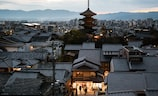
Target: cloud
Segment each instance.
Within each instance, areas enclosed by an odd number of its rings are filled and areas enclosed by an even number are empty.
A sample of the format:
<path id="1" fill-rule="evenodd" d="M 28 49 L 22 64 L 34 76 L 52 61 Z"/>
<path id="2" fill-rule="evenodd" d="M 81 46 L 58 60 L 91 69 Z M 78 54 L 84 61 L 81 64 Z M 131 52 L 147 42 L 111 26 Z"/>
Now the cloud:
<path id="1" fill-rule="evenodd" d="M 15 9 L 28 10 L 45 9 L 63 9 L 67 10 L 80 12 L 84 11 L 87 7 L 87 0 L 0 0 L 0 9 Z M 152 8 L 154 8 L 158 6 L 158 4 L 157 0 L 90 0 L 90 7 L 92 10 L 92 11 L 100 13 L 105 13 L 122 12 L 120 11 L 125 12 L 139 10 L 149 10 L 147 9 L 156 10 Z"/>
<path id="2" fill-rule="evenodd" d="M 48 2 L 62 2 L 64 0 L 45 0 Z"/>
<path id="3" fill-rule="evenodd" d="M 91 4 L 90 5 L 92 6 L 90 6 L 92 10 L 93 10 L 100 13 L 101 12 L 109 13 L 120 12 L 127 12 L 135 10 L 146 9 L 153 8 L 158 6 L 158 4 L 157 0 L 96 0 L 98 1 L 94 0 L 91 0 Z"/>
<path id="4" fill-rule="evenodd" d="M 11 4 L 16 4 L 14 2 L 10 2 L 6 0 L 7 1 L 0 1 L 0 5 Z"/>
<path id="5" fill-rule="evenodd" d="M 0 5 L 1 3 L 0 9 L 4 9 L 19 10 L 33 10 L 42 8 L 42 6 L 38 4 L 42 4 L 40 1 L 44 2 L 41 0 L 7 0 L 3 1 L 5 0 L 0 0 Z"/>
<path id="6" fill-rule="evenodd" d="M 148 8 L 135 10 L 131 11 L 132 12 L 158 12 L 158 7 L 154 7 L 152 8 Z"/>

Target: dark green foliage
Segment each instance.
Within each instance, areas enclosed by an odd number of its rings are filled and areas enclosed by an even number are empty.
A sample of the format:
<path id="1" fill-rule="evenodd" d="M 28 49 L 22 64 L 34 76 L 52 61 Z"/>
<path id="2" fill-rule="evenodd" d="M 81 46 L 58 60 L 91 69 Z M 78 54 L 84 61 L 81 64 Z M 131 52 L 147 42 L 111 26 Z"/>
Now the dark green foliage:
<path id="1" fill-rule="evenodd" d="M 153 29 L 153 27 L 150 32 L 151 32 L 151 34 L 155 37 L 153 38 L 144 38 L 143 41 L 143 45 L 150 45 L 150 44 L 154 45 L 158 45 L 158 31 Z"/>
<path id="2" fill-rule="evenodd" d="M 87 36 L 86 33 L 82 32 L 81 32 L 78 30 L 71 30 L 70 32 L 65 34 L 62 39 L 64 39 L 62 40 L 66 43 L 64 44 L 81 44 L 87 40 Z"/>
<path id="3" fill-rule="evenodd" d="M 122 38 L 124 37 L 107 37 L 109 38 L 105 38 L 103 41 L 103 43 L 114 44 L 121 44 L 125 45 L 126 43 L 124 39 Z"/>

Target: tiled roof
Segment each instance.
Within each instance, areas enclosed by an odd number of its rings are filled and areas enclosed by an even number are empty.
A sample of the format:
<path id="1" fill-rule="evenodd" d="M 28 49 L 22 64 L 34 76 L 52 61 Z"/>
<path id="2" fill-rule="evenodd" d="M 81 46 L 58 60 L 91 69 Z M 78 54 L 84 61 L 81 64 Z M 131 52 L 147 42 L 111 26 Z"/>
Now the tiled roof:
<path id="1" fill-rule="evenodd" d="M 41 94 L 39 88 L 40 90 L 40 86 L 42 82 L 40 79 L 30 78 L 16 78 L 14 82 L 10 85 L 6 87 L 5 88 L 3 92 L 4 93 L 10 95 L 40 95 Z"/>
<path id="2" fill-rule="evenodd" d="M 27 59 L 29 60 L 26 59 L 24 60 L 20 60 L 22 65 L 27 66 L 32 66 L 39 63 L 39 60 L 35 60 Z"/>
<path id="3" fill-rule="evenodd" d="M 22 67 L 20 68 L 28 66 L 32 66 L 40 62 L 39 61 L 39 60 L 32 59 L 34 60 L 28 59 L 23 59 L 25 60 L 22 59 L 18 60 L 12 59 L 8 59 L 4 60 L 6 59 L 2 60 L 1 58 L 0 63 L 0 68 L 9 68 L 7 67 L 13 68 Z"/>
<path id="4" fill-rule="evenodd" d="M 84 42 L 82 45 L 82 49 L 95 49 L 95 43 L 93 42 Z"/>
<path id="5" fill-rule="evenodd" d="M 135 91 L 144 91 L 145 88 L 146 90 L 145 82 L 146 84 L 144 77 L 140 72 L 140 74 L 138 73 L 127 73 L 123 72 L 125 73 L 121 72 L 120 73 L 118 72 L 119 73 L 113 72 L 115 73 L 110 73 L 108 76 L 108 93 L 122 92 Z"/>
<path id="6" fill-rule="evenodd" d="M 17 42 L 22 42 L 24 40 L 22 39 L 16 38 L 16 36 L 8 36 L 4 37 L 4 38 L 10 41 Z"/>
<path id="7" fill-rule="evenodd" d="M 18 43 L 12 40 L 8 39 L 4 37 L 2 38 L 0 38 L 0 46 L 4 47 L 5 46 L 23 46 L 25 44 L 18 42 Z"/>
<path id="8" fill-rule="evenodd" d="M 158 57 L 154 56 L 146 56 L 144 57 L 143 58 L 143 63 L 138 66 L 136 64 L 135 67 L 138 68 L 138 67 L 141 68 L 145 68 L 145 71 L 148 72 L 158 72 Z"/>
<path id="9" fill-rule="evenodd" d="M 88 16 L 93 16 L 97 14 L 93 12 L 88 8 L 87 10 L 79 14 L 81 15 Z"/>
<path id="10" fill-rule="evenodd" d="M 116 92 L 118 93 L 113 93 L 107 95 L 109 96 L 136 96 L 134 92 Z"/>
<path id="11" fill-rule="evenodd" d="M 99 49 L 81 49 L 79 52 L 78 58 L 83 57 L 92 58 L 93 60 L 93 61 L 97 62 L 101 62 L 100 61 L 101 56 L 100 58 L 101 50 Z"/>
<path id="12" fill-rule="evenodd" d="M 7 38 L 0 38 L 0 46 L 4 47 L 5 46 L 23 46 L 25 44 L 18 42 L 18 43 L 14 41 L 6 39 Z"/>
<path id="13" fill-rule="evenodd" d="M 135 64 L 135 63 L 130 64 L 130 63 L 128 63 L 127 59 L 123 58 L 125 59 L 121 58 L 115 58 L 117 57 L 113 58 L 112 59 L 111 65 L 114 67 L 114 72 L 121 71 L 129 71 L 130 69 L 129 68 L 129 64 L 131 65 L 132 69 L 136 69 L 139 70 L 140 68 L 140 70 L 144 69 L 145 72 L 158 72 L 158 57 L 154 56 L 143 56 L 143 62 Z"/>
<path id="14" fill-rule="evenodd" d="M 158 90 L 150 90 L 146 92 L 147 95 L 145 96 L 158 96 Z"/>
<path id="15" fill-rule="evenodd" d="M 154 38 L 154 36 L 150 34 L 151 33 L 146 34 L 139 32 L 134 34 L 136 35 L 135 36 L 138 38 Z"/>
<path id="16" fill-rule="evenodd" d="M 116 93 L 108 94 L 108 96 L 137 96 L 136 93 L 137 92 L 120 92 Z M 157 96 L 158 94 L 158 90 L 154 90 L 156 91 L 148 91 L 144 92 L 146 93 L 146 96 Z"/>
<path id="17" fill-rule="evenodd" d="M 36 42 L 44 42 L 48 41 L 50 36 L 36 36 L 34 37 L 33 37 L 31 41 Z"/>
<path id="18" fill-rule="evenodd" d="M 157 90 L 158 92 L 158 73 L 146 73 L 144 74 L 146 78 L 145 77 L 146 81 L 146 86 L 147 90 Z M 151 96 L 153 96 L 152 94 Z"/>
<path id="19" fill-rule="evenodd" d="M 22 59 L 20 58 L 25 59 L 38 59 L 45 60 L 46 56 L 47 58 L 47 53 L 41 53 L 37 52 L 39 53 L 35 52 L 1 52 L 0 57 L 6 56 L 7 57 L 10 59 Z"/>
<path id="20" fill-rule="evenodd" d="M 103 44 L 102 47 L 102 51 L 119 51 L 124 47 L 120 44 Z"/>
<path id="21" fill-rule="evenodd" d="M 51 43 L 47 42 L 41 42 L 37 41 L 39 42 L 31 42 L 31 45 L 34 46 L 44 47 L 47 46 L 45 47 L 51 46 Z"/>
<path id="22" fill-rule="evenodd" d="M 35 73 L 31 72 L 14 72 L 14 74 L 10 77 L 5 85 L 5 86 L 9 86 L 14 82 L 15 82 L 16 77 L 17 78 L 26 79 L 31 78 L 36 79 L 38 75 L 37 71 L 36 73 L 34 72 Z"/>
<path id="23" fill-rule="evenodd" d="M 147 55 L 151 56 L 155 56 L 158 55 L 158 48 L 147 48 L 149 49 L 145 48 L 147 49 L 142 49 L 143 51 L 147 53 Z"/>
<path id="24" fill-rule="evenodd" d="M 71 73 L 66 70 L 62 69 L 56 69 L 55 72 L 55 79 L 61 81 L 59 82 L 65 83 L 70 77 L 69 76 L 70 74 L 68 73 Z M 33 72 L 42 74 L 44 76 L 48 77 L 52 77 L 53 75 L 53 71 L 50 67 L 49 69 L 36 69 L 24 70 L 27 72 Z"/>
<path id="25" fill-rule="evenodd" d="M 15 35 L 6 37 L 4 38 L 8 38 L 6 39 L 11 40 L 15 42 L 29 42 L 31 40 L 32 36 L 24 35 Z"/>
<path id="26" fill-rule="evenodd" d="M 77 44 L 75 45 L 67 44 L 64 49 L 65 50 L 74 50 L 87 49 L 95 49 L 95 43 L 89 42 L 85 42 L 81 45 Z"/>
<path id="27" fill-rule="evenodd" d="M 55 69 L 61 69 L 66 70 L 70 72 L 71 72 L 72 66 L 72 62 L 55 62 Z M 51 69 L 52 67 L 52 62 L 49 62 L 45 64 L 38 64 L 38 69 Z"/>
<path id="28" fill-rule="evenodd" d="M 54 33 L 50 32 L 46 32 L 48 33 L 40 33 L 39 37 L 40 36 L 50 36 Z"/>
<path id="29" fill-rule="evenodd" d="M 78 51 L 82 48 L 82 45 L 71 45 L 67 44 L 67 46 L 66 44 L 64 50 L 66 51 L 73 50 L 71 51 L 75 50 L 79 50 Z"/>
<path id="30" fill-rule="evenodd" d="M 7 80 L 9 79 L 12 74 L 10 73 L 0 73 L 0 94 L 2 90 L 3 89 L 5 84 L 6 84 Z"/>
<path id="31" fill-rule="evenodd" d="M 113 72 L 115 73 L 111 73 L 108 75 L 107 82 L 108 87 L 107 92 L 108 96 L 137 96 L 137 93 L 142 92 L 143 92 L 147 95 L 145 96 L 157 96 L 158 94 L 158 86 L 157 88 L 158 82 L 157 83 L 158 79 L 158 75 L 157 75 L 158 73 L 143 73 L 127 72 Z"/>
<path id="32" fill-rule="evenodd" d="M 127 71 L 125 72 L 129 71 L 129 67 L 127 63 L 127 59 L 125 58 L 112 58 L 111 63 L 110 61 L 111 67 L 111 71 L 114 72 L 112 71 L 116 72 L 120 72 L 119 71 L 123 72 Z"/>
<path id="33" fill-rule="evenodd" d="M 69 71 L 70 73 L 72 69 L 72 62 L 56 62 L 56 69 L 65 69 Z"/>
<path id="34" fill-rule="evenodd" d="M 111 58 L 107 56 L 104 56 L 102 50 L 100 56 L 100 61 L 103 62 L 110 62 L 111 60 Z"/>
<path id="35" fill-rule="evenodd" d="M 91 63 L 95 65 L 100 66 L 100 62 L 94 61 L 93 59 L 95 58 L 85 57 L 81 57 L 76 59 L 75 59 L 73 63 L 73 65 L 75 65 L 83 61 L 85 61 Z"/>
<path id="36" fill-rule="evenodd" d="M 98 71 L 99 70 L 99 66 L 93 64 L 89 62 L 83 61 L 81 62 L 80 62 L 74 65 L 73 66 L 72 70 L 81 70 L 90 71 L 88 70 Z"/>
<path id="37" fill-rule="evenodd" d="M 142 47 L 140 46 L 144 43 L 141 41 L 128 41 L 128 46 Z"/>
<path id="38" fill-rule="evenodd" d="M 18 60 L 0 60 L 0 67 L 2 68 L 6 68 L 11 67 L 11 68 L 15 67 L 20 64 L 20 61 Z"/>

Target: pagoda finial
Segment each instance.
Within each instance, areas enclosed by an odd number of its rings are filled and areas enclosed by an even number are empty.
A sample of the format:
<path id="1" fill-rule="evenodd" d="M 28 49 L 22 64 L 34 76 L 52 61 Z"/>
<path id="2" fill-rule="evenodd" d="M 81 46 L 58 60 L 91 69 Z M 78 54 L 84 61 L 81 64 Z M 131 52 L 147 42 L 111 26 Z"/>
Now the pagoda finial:
<path id="1" fill-rule="evenodd" d="M 89 0 L 88 1 L 88 10 L 89 8 Z"/>

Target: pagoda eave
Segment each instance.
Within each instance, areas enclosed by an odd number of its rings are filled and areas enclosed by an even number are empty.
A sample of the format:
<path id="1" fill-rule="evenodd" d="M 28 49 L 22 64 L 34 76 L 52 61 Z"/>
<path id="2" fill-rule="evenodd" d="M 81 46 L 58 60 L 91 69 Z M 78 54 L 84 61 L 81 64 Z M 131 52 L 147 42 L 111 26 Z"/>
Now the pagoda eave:
<path id="1" fill-rule="evenodd" d="M 79 20 L 83 21 L 96 21 L 98 19 L 90 18 L 84 18 Z"/>
<path id="2" fill-rule="evenodd" d="M 87 10 L 81 13 L 80 14 L 80 15 L 87 16 L 92 16 L 97 15 L 97 14 L 93 12 L 88 8 Z"/>
<path id="3" fill-rule="evenodd" d="M 80 26 L 87 27 L 93 27 L 97 25 L 95 24 L 89 24 L 91 25 L 85 24 L 79 24 Z"/>

